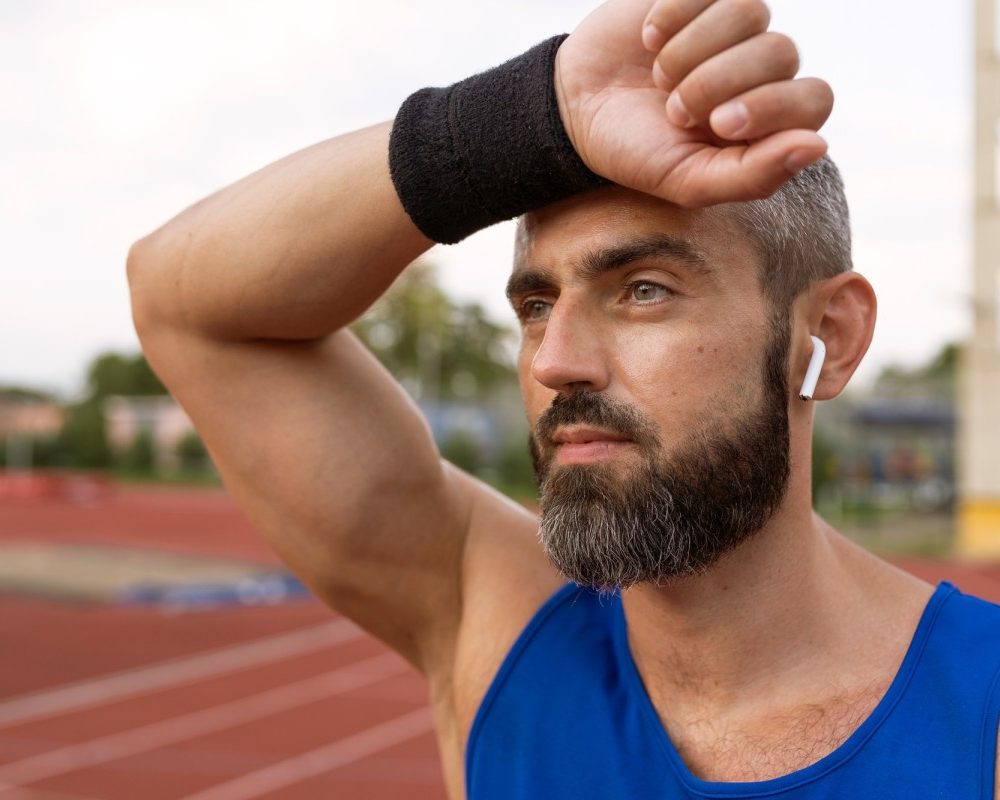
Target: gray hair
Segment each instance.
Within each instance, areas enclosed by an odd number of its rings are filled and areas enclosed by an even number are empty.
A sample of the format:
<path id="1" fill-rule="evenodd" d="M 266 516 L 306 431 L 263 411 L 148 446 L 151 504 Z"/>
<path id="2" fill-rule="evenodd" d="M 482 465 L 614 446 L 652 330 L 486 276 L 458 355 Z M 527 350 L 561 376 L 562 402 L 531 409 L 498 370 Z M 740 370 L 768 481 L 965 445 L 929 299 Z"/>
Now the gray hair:
<path id="1" fill-rule="evenodd" d="M 786 314 L 795 298 L 813 282 L 823 280 L 852 269 L 849 213 L 840 171 L 827 155 L 796 175 L 769 198 L 723 206 L 730 216 L 753 243 L 761 259 L 760 287 L 777 313 Z"/>

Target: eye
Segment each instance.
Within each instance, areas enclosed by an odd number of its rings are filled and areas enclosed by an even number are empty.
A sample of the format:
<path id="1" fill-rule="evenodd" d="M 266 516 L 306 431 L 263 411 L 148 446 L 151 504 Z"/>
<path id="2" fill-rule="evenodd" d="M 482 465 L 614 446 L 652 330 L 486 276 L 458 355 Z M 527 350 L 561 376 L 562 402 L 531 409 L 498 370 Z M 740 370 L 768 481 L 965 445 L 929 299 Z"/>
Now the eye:
<path id="1" fill-rule="evenodd" d="M 549 315 L 551 308 L 551 304 L 543 300 L 536 298 L 529 298 L 520 304 L 519 309 L 519 317 L 526 322 L 531 322 L 544 321 Z"/>
<path id="2" fill-rule="evenodd" d="M 670 295 L 671 291 L 662 285 L 647 281 L 638 281 L 628 285 L 628 294 L 631 299 L 643 303 L 651 303 L 664 299 Z"/>

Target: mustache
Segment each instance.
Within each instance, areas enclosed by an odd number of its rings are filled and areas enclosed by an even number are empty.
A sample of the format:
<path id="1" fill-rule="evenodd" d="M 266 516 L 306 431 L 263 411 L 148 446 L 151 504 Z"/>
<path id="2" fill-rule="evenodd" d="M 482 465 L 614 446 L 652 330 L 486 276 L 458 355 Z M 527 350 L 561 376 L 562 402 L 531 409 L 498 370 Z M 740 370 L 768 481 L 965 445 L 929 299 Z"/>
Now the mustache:
<path id="1" fill-rule="evenodd" d="M 611 399 L 601 394 L 587 390 L 569 394 L 557 394 L 550 407 L 539 418 L 535 427 L 535 437 L 550 446 L 557 428 L 573 424 L 584 424 L 602 428 L 646 446 L 658 445 L 659 441 L 651 422 L 635 408 L 625 403 Z"/>

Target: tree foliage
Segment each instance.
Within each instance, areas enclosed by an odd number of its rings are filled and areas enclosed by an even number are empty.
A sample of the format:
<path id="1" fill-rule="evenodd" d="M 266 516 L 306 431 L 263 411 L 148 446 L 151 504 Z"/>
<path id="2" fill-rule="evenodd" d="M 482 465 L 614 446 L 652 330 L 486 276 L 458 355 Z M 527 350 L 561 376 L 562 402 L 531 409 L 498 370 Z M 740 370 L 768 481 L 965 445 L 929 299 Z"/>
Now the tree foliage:
<path id="1" fill-rule="evenodd" d="M 515 374 L 507 352 L 512 332 L 488 319 L 483 308 L 476 303 L 458 304 L 447 296 L 437 284 L 433 265 L 419 262 L 410 266 L 377 303 L 351 328 L 397 379 L 419 399 L 447 399 L 470 400 L 483 397 L 500 384 L 514 380 Z"/>
<path id="2" fill-rule="evenodd" d="M 5 403 L 36 403 L 55 402 L 56 398 L 51 393 L 31 388 L 15 386 L 0 387 L 0 402 Z"/>
<path id="3" fill-rule="evenodd" d="M 197 472 L 207 470 L 210 463 L 209 454 L 199 434 L 195 431 L 190 431 L 179 440 L 176 446 L 176 451 L 182 471 L 191 472 Z"/>
<path id="4" fill-rule="evenodd" d="M 955 391 L 961 348 L 958 343 L 946 343 L 937 353 L 924 363 L 912 368 L 898 365 L 889 365 L 882 369 L 875 383 L 875 394 L 887 398 L 898 397 L 924 397 L 947 401 L 952 399 Z"/>
<path id="5" fill-rule="evenodd" d="M 119 465 L 128 471 L 137 474 L 152 474 L 155 470 L 155 452 L 152 434 L 149 430 L 143 429 L 136 434 L 128 448 L 120 458 Z"/>
<path id="6" fill-rule="evenodd" d="M 38 467 L 65 467 L 83 469 L 107 469 L 114 465 L 115 459 L 108 442 L 105 426 L 104 400 L 111 395 L 143 396 L 168 394 L 166 390 L 149 366 L 141 352 L 131 355 L 107 352 L 96 356 L 86 370 L 86 391 L 83 399 L 66 407 L 65 420 L 57 436 L 32 437 L 32 465 Z M 21 387 L 4 387 L 0 392 L 0 399 L 9 402 L 56 402 L 55 398 L 47 393 Z M 141 471 L 150 469 L 152 462 L 152 441 L 134 443 L 121 460 Z"/>
<path id="7" fill-rule="evenodd" d="M 61 465 L 87 469 L 106 468 L 111 465 L 112 455 L 107 439 L 102 404 L 99 399 L 89 399 L 73 405 L 68 408 L 65 422 L 56 439 L 56 459 Z"/>
<path id="8" fill-rule="evenodd" d="M 139 396 L 168 394 L 167 390 L 149 366 L 142 352 L 129 356 L 116 353 L 104 353 L 95 358 L 87 370 L 87 396 L 89 400 L 102 399 L 112 395 Z"/>

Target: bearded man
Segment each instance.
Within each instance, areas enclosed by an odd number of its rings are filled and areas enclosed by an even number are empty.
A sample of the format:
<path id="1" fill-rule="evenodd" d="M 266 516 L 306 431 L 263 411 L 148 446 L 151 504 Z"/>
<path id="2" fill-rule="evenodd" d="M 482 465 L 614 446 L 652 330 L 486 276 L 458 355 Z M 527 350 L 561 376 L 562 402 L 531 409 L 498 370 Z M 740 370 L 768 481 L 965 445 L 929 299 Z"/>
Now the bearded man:
<path id="1" fill-rule="evenodd" d="M 992 796 L 1000 693 L 1000 609 L 943 584 L 931 587 L 851 544 L 813 512 L 810 486 L 813 403 L 841 393 L 871 343 L 877 304 L 870 284 L 851 268 L 847 210 L 840 179 L 817 132 L 833 107 L 831 89 L 819 79 L 795 79 L 799 60 L 792 40 L 772 32 L 761 0 L 609 0 L 567 37 L 554 37 L 498 68 L 443 89 L 418 90 L 393 121 L 318 143 L 203 199 L 131 247 L 128 266 L 135 323 L 150 364 L 194 420 L 229 490 L 254 524 L 318 596 L 397 650 L 428 677 L 446 782 L 451 798 L 967 798 Z M 413 402 L 346 329 L 429 246 L 520 216 L 508 294 L 522 329 L 519 371 L 541 494 L 541 520 L 441 459 Z M 809 366 L 825 353 L 815 388 L 802 389 Z"/>

